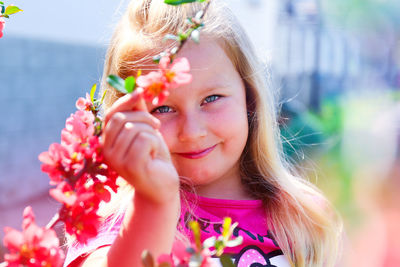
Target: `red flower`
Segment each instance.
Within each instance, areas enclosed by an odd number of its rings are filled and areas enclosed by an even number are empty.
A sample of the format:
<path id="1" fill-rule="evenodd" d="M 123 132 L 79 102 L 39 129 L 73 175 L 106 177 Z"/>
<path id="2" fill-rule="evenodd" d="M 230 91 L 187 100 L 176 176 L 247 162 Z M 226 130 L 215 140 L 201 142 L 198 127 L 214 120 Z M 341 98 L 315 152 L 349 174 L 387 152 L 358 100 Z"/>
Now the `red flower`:
<path id="1" fill-rule="evenodd" d="M 50 190 L 50 195 L 63 204 L 63 205 L 59 213 L 60 218 L 65 224 L 67 234 L 68 233 L 75 236 L 78 241 L 85 243 L 87 239 L 97 235 L 97 231 L 100 221 L 100 216 L 97 215 L 97 211 L 101 200 L 109 200 L 110 196 L 110 193 L 101 191 L 97 186 L 91 185 L 87 185 L 88 175 L 84 174 L 76 183 L 74 192 L 66 181 L 59 184 L 56 189 Z"/>
<path id="2" fill-rule="evenodd" d="M 3 30 L 5 26 L 5 20 L 4 19 L 0 17 L 0 38 L 2 38 L 3 34 Z"/>
<path id="3" fill-rule="evenodd" d="M 4 256 L 7 266 L 20 266 L 20 265 L 36 267 L 43 266 L 62 266 L 64 258 L 64 253 L 59 247 L 59 241 L 54 230 L 38 227 L 35 223 L 35 219 L 31 207 L 27 207 L 24 211 L 23 229 L 22 233 L 14 229 L 7 227 L 4 229 L 5 235 L 3 242 L 10 252 Z"/>
<path id="4" fill-rule="evenodd" d="M 94 203 L 84 203 L 88 199 L 94 200 L 93 199 L 91 194 L 78 194 L 78 198 L 73 206 L 64 205 L 60 212 L 60 219 L 65 223 L 66 231 L 67 233 L 76 237 L 77 241 L 82 243 L 86 243 L 88 239 L 97 235 L 101 217 L 96 214 L 98 206 L 96 207 L 89 206 Z"/>

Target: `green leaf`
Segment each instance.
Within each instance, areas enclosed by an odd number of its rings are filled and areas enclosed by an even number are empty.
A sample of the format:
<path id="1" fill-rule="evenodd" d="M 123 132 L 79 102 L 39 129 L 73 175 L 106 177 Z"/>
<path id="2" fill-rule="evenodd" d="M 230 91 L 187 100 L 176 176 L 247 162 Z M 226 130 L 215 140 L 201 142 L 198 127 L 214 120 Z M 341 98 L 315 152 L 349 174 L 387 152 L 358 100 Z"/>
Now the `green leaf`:
<path id="1" fill-rule="evenodd" d="M 5 5 L 3 4 L 5 3 L 0 1 L 0 5 Z"/>
<path id="2" fill-rule="evenodd" d="M 91 89 L 90 94 L 90 98 L 92 103 L 94 103 L 94 96 L 97 88 L 97 84 L 94 84 Z"/>
<path id="3" fill-rule="evenodd" d="M 9 15 L 14 14 L 21 11 L 24 11 L 16 6 L 10 5 L 11 6 L 7 6 L 4 13 L 5 15 Z"/>
<path id="4" fill-rule="evenodd" d="M 150 252 L 146 250 L 144 250 L 141 256 L 141 260 L 142 260 L 143 267 L 154 267 L 154 260 Z"/>
<path id="5" fill-rule="evenodd" d="M 153 57 L 153 62 L 157 64 L 159 63 L 161 59 L 161 55 L 157 55 Z"/>
<path id="6" fill-rule="evenodd" d="M 194 42 L 199 43 L 200 41 L 200 31 L 198 30 L 193 30 L 191 34 L 191 38 Z"/>
<path id="7" fill-rule="evenodd" d="M 105 90 L 100 101 L 100 105 L 103 104 L 104 99 L 107 92 L 107 90 Z"/>
<path id="8" fill-rule="evenodd" d="M 188 34 L 184 33 L 179 33 L 178 37 L 179 35 L 179 41 L 181 41 L 181 42 L 187 39 L 188 38 Z"/>
<path id="9" fill-rule="evenodd" d="M 0 13 L 3 14 L 5 11 L 5 6 L 3 5 L 1 5 L 1 9 Z"/>
<path id="10" fill-rule="evenodd" d="M 215 244 L 216 256 L 221 256 L 225 247 L 225 243 L 222 241 L 220 237 L 216 240 Z"/>
<path id="11" fill-rule="evenodd" d="M 203 1 L 199 0 L 164 0 L 164 3 L 171 5 L 179 5 L 187 3 L 199 2 L 203 2 L 204 0 Z"/>
<path id="12" fill-rule="evenodd" d="M 126 94 L 128 93 L 125 87 L 125 81 L 121 78 L 115 75 L 109 75 L 107 78 L 107 83 L 109 84 L 117 90 L 122 93 Z"/>
<path id="13" fill-rule="evenodd" d="M 228 255 L 224 254 L 222 256 L 221 254 L 220 261 L 223 267 L 235 267 L 235 266 L 232 260 Z"/>
<path id="14" fill-rule="evenodd" d="M 225 246 L 228 247 L 234 247 L 239 245 L 242 244 L 243 240 L 243 237 L 242 236 L 238 236 L 237 238 L 230 240 L 229 239 L 226 243 L 225 241 Z"/>
<path id="15" fill-rule="evenodd" d="M 129 94 L 130 93 L 133 92 L 135 88 L 136 82 L 136 81 L 135 77 L 131 76 L 130 76 L 125 79 L 125 88 Z"/>

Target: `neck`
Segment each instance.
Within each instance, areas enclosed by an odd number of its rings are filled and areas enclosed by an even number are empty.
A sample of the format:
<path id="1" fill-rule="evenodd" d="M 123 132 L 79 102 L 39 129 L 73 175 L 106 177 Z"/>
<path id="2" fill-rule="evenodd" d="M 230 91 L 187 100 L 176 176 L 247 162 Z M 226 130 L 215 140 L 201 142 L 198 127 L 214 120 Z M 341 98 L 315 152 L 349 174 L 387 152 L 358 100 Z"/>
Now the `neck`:
<path id="1" fill-rule="evenodd" d="M 240 175 L 238 170 L 237 170 L 222 177 L 211 183 L 204 185 L 199 185 L 195 186 L 196 192 L 199 195 L 204 197 L 220 199 L 245 200 L 253 199 L 246 191 L 241 181 Z"/>

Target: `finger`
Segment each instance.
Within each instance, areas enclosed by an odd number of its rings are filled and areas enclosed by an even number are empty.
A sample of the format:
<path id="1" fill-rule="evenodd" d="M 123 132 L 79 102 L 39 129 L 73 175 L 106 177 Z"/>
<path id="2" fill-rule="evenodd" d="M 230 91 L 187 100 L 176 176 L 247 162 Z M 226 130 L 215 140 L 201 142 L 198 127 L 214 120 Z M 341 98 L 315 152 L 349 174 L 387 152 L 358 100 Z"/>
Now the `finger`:
<path id="1" fill-rule="evenodd" d="M 151 160 L 152 156 L 151 155 L 155 153 L 158 143 L 156 136 L 147 132 L 139 132 L 134 138 L 128 152 L 124 157 L 121 162 L 125 168 L 124 172 L 125 176 L 121 176 L 128 180 L 129 183 L 137 189 L 140 190 L 140 188 L 146 188 L 145 183 L 146 185 L 147 169 L 149 159 Z"/>
<path id="2" fill-rule="evenodd" d="M 127 111 L 138 110 L 147 111 L 147 107 L 141 93 L 137 91 L 130 94 L 128 94 L 118 99 L 110 108 L 107 112 L 104 119 L 104 124 L 106 125 L 112 116 L 117 112 Z"/>
<path id="3" fill-rule="evenodd" d="M 156 132 L 156 136 L 157 135 L 160 141 L 159 144 L 160 146 L 158 152 L 158 157 L 165 160 L 169 160 L 171 159 L 171 155 L 168 147 L 160 131 L 157 128 Z"/>
<path id="4" fill-rule="evenodd" d="M 125 160 L 130 161 L 135 161 L 140 164 L 141 168 L 148 166 L 146 162 L 155 158 L 159 145 L 159 139 L 155 134 L 151 134 L 143 131 L 138 134 L 135 137 L 129 150 L 125 156 Z"/>
<path id="5" fill-rule="evenodd" d="M 145 123 L 136 123 L 128 122 L 124 124 L 122 130 L 118 134 L 109 148 L 118 159 L 122 161 L 133 142 L 137 135 L 141 132 L 146 132 L 155 136 L 156 132 L 152 127 Z"/>
<path id="6" fill-rule="evenodd" d="M 104 129 L 103 134 L 103 145 L 106 146 L 108 145 L 113 146 L 113 141 L 118 134 L 122 129 L 127 122 L 138 123 L 144 123 L 149 125 L 155 129 L 158 129 L 160 126 L 160 121 L 149 113 L 144 111 L 137 111 L 133 112 L 118 112 L 113 115 Z"/>

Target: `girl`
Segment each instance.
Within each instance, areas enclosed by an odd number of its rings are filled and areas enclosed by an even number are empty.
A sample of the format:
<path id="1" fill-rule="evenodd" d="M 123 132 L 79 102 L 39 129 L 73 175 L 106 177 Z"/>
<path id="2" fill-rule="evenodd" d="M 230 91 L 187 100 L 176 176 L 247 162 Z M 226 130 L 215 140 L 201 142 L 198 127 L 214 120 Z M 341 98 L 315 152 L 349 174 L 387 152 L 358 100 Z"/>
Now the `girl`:
<path id="1" fill-rule="evenodd" d="M 104 225 L 98 236 L 85 245 L 75 243 L 69 250 L 65 265 L 72 266 L 141 266 L 140 255 L 145 248 L 155 255 L 171 252 L 181 236 L 191 238 L 186 222 L 190 219 L 199 220 L 203 239 L 219 234 L 222 219 L 227 216 L 240 224 L 233 235 L 240 235 L 245 239 L 241 246 L 226 250 L 233 258 L 237 266 L 249 266 L 256 262 L 260 266 L 333 266 L 337 257 L 341 223 L 328 202 L 314 186 L 291 173 L 282 153 L 273 94 L 265 83 L 264 74 L 243 31 L 227 8 L 218 1 L 213 1 L 206 12 L 200 45 L 188 41 L 179 53 L 179 57 L 187 57 L 191 66 L 192 82 L 170 91 L 170 95 L 162 106 L 145 103 L 139 92 L 123 96 L 105 84 L 105 77 L 101 88 L 109 90 L 105 104 L 105 127 L 103 133 L 104 155 L 108 163 L 119 173 L 125 184 L 111 202 L 103 207 Z M 139 69 L 145 72 L 156 68 L 150 58 L 175 44 L 161 42 L 166 33 L 175 33 L 185 28 L 185 19 L 203 8 L 203 4 L 188 4 L 175 7 L 166 5 L 160 0 L 132 0 L 126 12 L 118 25 L 106 57 L 104 75 L 117 74 L 121 77 L 135 76 Z"/>

